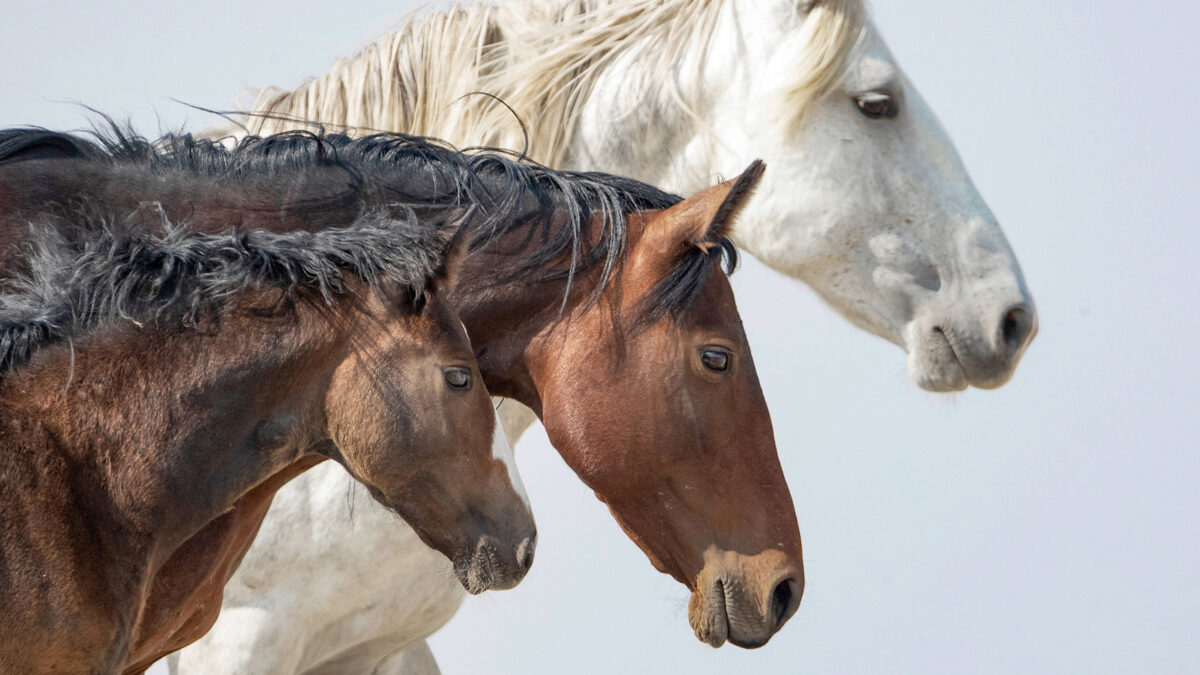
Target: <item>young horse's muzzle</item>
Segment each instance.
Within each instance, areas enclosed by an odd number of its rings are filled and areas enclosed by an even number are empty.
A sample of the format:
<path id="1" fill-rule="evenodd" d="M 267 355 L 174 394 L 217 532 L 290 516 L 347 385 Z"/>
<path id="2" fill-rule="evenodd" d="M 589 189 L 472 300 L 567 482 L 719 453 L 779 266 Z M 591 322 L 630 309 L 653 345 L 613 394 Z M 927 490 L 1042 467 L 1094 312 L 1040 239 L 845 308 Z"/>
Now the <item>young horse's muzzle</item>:
<path id="1" fill-rule="evenodd" d="M 536 528 L 513 544 L 514 537 L 505 542 L 491 535 L 483 535 L 478 538 L 474 548 L 454 560 L 455 575 L 468 593 L 479 594 L 489 590 L 501 590 L 513 588 L 525 577 L 533 562 L 537 539 Z"/>

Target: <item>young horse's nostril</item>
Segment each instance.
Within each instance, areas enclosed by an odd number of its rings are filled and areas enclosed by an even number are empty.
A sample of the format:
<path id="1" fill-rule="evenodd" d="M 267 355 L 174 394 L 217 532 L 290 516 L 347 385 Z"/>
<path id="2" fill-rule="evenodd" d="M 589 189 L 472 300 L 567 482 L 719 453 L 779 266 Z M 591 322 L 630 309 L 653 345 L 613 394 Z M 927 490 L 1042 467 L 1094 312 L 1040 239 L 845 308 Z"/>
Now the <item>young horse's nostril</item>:
<path id="1" fill-rule="evenodd" d="M 520 542 L 516 548 L 515 554 L 515 558 L 519 571 L 523 574 L 527 572 L 532 567 L 537 538 L 536 531 L 534 534 Z"/>

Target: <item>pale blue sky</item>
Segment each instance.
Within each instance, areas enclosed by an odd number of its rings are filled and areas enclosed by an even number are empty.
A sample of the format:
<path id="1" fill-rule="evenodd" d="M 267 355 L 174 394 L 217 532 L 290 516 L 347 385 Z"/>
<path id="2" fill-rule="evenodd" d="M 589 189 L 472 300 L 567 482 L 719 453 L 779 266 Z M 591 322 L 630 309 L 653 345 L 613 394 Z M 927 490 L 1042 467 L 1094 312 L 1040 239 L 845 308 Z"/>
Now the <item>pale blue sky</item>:
<path id="1" fill-rule="evenodd" d="M 1195 518 L 1200 510 L 1197 336 L 1200 332 L 1200 230 L 1195 216 L 1200 148 L 1194 117 L 1200 109 L 1200 12 L 1193 3 L 876 0 L 875 18 L 898 59 L 944 122 L 1016 251 L 1040 311 L 1041 330 L 1013 381 L 1001 390 L 944 396 L 924 393 L 906 381 L 901 350 L 848 326 L 802 286 L 749 261 L 734 278 L 804 535 L 808 587 L 798 616 L 763 650 L 711 649 L 696 641 L 686 623 L 686 590 L 657 573 L 537 432 L 519 446 L 517 455 L 539 519 L 538 564 L 519 590 L 476 597 L 432 643 L 445 673 L 770 672 L 850 673 L 1193 672 L 1200 670 L 1200 546 Z M 83 126 L 75 100 L 135 121 L 142 131 L 211 121 L 166 97 L 218 107 L 234 102 L 244 85 L 293 84 L 378 34 L 407 9 L 403 2 L 287 3 L 38 2 L 0 0 L 6 38 L 0 42 L 0 125 Z"/>

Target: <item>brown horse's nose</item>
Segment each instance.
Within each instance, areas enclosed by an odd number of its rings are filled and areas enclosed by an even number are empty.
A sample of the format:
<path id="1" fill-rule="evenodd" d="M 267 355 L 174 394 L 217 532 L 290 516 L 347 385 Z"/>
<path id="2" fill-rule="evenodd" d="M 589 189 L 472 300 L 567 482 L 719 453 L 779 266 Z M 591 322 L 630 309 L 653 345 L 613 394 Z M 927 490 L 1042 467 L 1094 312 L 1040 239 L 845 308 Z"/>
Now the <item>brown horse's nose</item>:
<path id="1" fill-rule="evenodd" d="M 742 648 L 756 648 L 766 644 L 797 610 L 803 590 L 803 568 L 801 562 L 775 549 L 749 556 L 729 551 L 710 551 L 705 554 L 707 563 L 696 578 L 695 590 L 689 603 L 689 619 L 698 638 L 716 648 L 728 641 Z"/>
<path id="2" fill-rule="evenodd" d="M 1000 343 L 1006 351 L 1006 355 L 1009 359 L 1021 353 L 1034 334 L 1036 325 L 1036 316 L 1032 306 L 1027 303 L 1023 302 L 1009 307 L 1002 316 L 999 329 Z"/>

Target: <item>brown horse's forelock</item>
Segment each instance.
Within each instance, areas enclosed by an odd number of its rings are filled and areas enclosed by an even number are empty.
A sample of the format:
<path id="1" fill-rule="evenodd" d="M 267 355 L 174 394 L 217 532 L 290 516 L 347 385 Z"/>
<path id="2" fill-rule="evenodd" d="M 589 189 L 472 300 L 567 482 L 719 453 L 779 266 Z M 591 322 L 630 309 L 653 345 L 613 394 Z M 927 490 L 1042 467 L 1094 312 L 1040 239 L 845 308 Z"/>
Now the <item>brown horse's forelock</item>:
<path id="1" fill-rule="evenodd" d="M 723 258 L 725 263 L 725 273 L 730 276 L 736 269 L 738 262 L 738 252 L 732 241 L 727 238 L 720 238 L 716 245 L 706 250 L 694 247 L 685 252 L 667 277 L 660 281 L 642 301 L 638 313 L 639 326 L 647 326 L 664 318 L 677 318 L 689 309 L 693 301 L 697 297 L 714 268 L 719 268 Z"/>
<path id="2" fill-rule="evenodd" d="M 0 371 L 11 371 L 25 364 L 38 349 L 83 335 L 118 320 L 192 326 L 201 314 L 218 314 L 229 308 L 237 294 L 249 288 L 278 288 L 300 303 L 332 305 L 346 293 L 347 274 L 360 279 L 373 289 L 405 294 L 415 303 L 423 299 L 426 286 L 441 263 L 450 228 L 430 229 L 410 212 L 393 212 L 365 214 L 349 227 L 279 233 L 257 231 L 211 235 L 192 232 L 163 218 L 161 232 L 154 232 L 128 219 L 79 221 L 50 216 L 32 225 L 25 270 L 0 287 Z"/>
<path id="3" fill-rule="evenodd" d="M 338 133 L 289 132 L 267 137 L 245 137 L 234 148 L 188 135 L 169 135 L 152 142 L 105 118 L 105 130 L 92 133 L 96 140 L 39 129 L 0 130 L 0 166 L 27 159 L 63 158 L 139 168 L 170 179 L 197 176 L 276 182 L 282 187 L 313 169 L 336 169 L 345 174 L 337 191 L 287 207 L 320 209 L 329 203 L 355 200 L 368 210 L 397 207 L 418 210 L 478 206 L 483 215 L 473 223 L 472 250 L 480 250 L 511 232 L 524 232 L 526 245 L 502 258 L 511 267 L 495 272 L 498 280 L 520 275 L 533 281 L 565 279 L 564 305 L 577 273 L 599 266 L 599 278 L 590 300 L 597 300 L 622 262 L 628 238 L 626 215 L 634 211 L 665 209 L 682 199 L 636 180 L 597 172 L 555 171 L 500 149 L 479 148 L 461 153 L 433 139 L 390 133 L 354 138 Z M 647 324 L 686 310 L 713 266 L 711 254 L 690 250 L 640 304 L 639 324 Z M 716 256 L 727 255 L 731 272 L 737 255 L 731 241 L 721 240 Z M 548 233 L 542 245 L 527 245 L 539 230 Z"/>

